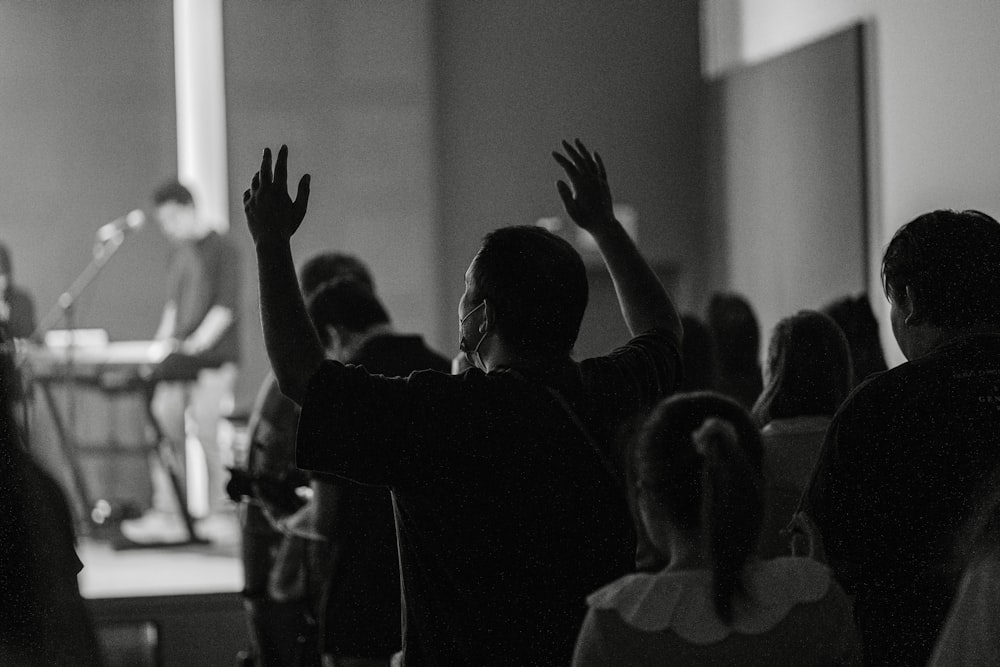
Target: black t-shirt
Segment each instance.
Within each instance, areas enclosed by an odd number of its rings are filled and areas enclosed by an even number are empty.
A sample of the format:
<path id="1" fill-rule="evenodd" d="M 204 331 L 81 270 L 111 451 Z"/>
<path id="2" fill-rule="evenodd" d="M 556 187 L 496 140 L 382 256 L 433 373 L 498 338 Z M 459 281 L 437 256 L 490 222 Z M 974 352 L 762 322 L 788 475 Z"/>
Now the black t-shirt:
<path id="1" fill-rule="evenodd" d="M 585 595 L 634 569 L 634 535 L 620 476 L 609 473 L 608 461 L 619 461 L 614 435 L 621 424 L 675 388 L 679 374 L 678 341 L 663 333 L 649 331 L 605 357 L 565 363 L 535 374 L 471 370 L 458 377 L 430 371 L 413 373 L 406 379 L 370 375 L 362 368 L 327 361 L 310 381 L 300 418 L 296 454 L 299 467 L 336 474 L 364 483 L 389 486 L 392 490 L 404 588 L 404 652 L 406 665 L 568 664 L 585 610 Z M 599 456 L 548 388 L 557 388 L 587 426 L 602 452 Z"/>
<path id="2" fill-rule="evenodd" d="M 188 337 L 197 329 L 213 306 L 219 305 L 231 309 L 233 320 L 225 332 L 212 348 L 199 355 L 206 364 L 217 365 L 227 362 L 238 362 L 240 351 L 239 324 L 240 313 L 239 284 L 239 257 L 237 249 L 230 239 L 213 231 L 201 239 L 181 245 L 175 252 L 167 279 L 167 298 L 176 304 L 177 316 L 174 336 L 182 340 Z"/>
<path id="3" fill-rule="evenodd" d="M 856 594 L 855 611 L 867 660 L 874 664 L 925 664 L 947 612 L 957 582 L 949 572 L 956 530 L 969 517 L 985 478 L 1000 460 L 1000 335 L 973 335 L 950 341 L 926 356 L 873 376 L 852 393 L 832 422 L 808 494 L 810 510 L 821 531 L 830 563 L 846 591 Z"/>
<path id="4" fill-rule="evenodd" d="M 321 475 L 325 482 L 335 484 L 338 492 L 333 530 L 336 549 L 321 618 L 320 646 L 322 652 L 345 657 L 387 658 L 401 649 L 401 616 L 399 566 L 393 508 L 389 490 L 385 487 L 362 485 L 329 475 Z M 413 371 L 426 369 L 448 372 L 450 361 L 428 348 L 420 336 L 385 334 L 368 339 L 350 361 L 370 372 L 391 376 L 403 376 Z M 329 439 L 335 443 L 335 434 Z"/>

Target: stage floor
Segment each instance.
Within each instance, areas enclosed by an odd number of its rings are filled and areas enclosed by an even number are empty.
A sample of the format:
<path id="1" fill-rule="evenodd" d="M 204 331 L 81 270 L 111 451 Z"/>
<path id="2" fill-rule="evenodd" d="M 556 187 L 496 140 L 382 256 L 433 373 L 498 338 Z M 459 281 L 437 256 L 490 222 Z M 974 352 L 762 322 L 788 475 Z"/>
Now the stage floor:
<path id="1" fill-rule="evenodd" d="M 234 516 L 231 524 L 226 530 L 216 530 L 213 535 L 202 534 L 211 541 L 206 544 L 120 550 L 113 549 L 110 542 L 84 537 L 79 542 L 77 552 L 84 565 L 79 577 L 81 592 L 86 599 L 95 599 L 207 594 L 212 593 L 237 593 L 243 589 L 243 569 L 239 554 L 239 529 Z"/>

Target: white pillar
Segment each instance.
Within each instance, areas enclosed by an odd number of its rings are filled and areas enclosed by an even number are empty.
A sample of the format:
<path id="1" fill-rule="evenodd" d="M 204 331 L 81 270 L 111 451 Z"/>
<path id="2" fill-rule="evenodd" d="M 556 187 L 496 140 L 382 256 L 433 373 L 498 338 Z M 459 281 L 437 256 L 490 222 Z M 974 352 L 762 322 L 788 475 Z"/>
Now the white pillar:
<path id="1" fill-rule="evenodd" d="M 219 231 L 228 231 L 230 197 L 228 181 L 222 11 L 222 0 L 174 0 L 174 33 L 177 124 L 178 178 L 192 190 L 200 215 L 219 225 Z"/>

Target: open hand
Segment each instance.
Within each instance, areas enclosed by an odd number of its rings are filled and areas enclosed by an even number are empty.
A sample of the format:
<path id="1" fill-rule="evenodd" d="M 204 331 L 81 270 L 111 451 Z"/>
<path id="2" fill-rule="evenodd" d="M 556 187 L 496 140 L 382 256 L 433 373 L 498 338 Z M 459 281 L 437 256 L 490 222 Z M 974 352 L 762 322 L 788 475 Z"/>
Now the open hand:
<path id="1" fill-rule="evenodd" d="M 573 188 L 562 180 L 557 182 L 557 188 L 566 210 L 569 215 L 578 226 L 588 231 L 594 231 L 614 223 L 614 217 L 612 199 L 604 166 L 600 156 L 596 152 L 592 154 L 578 138 L 573 146 L 567 141 L 562 142 L 566 156 L 556 151 L 552 155 L 565 171 Z"/>
<path id="2" fill-rule="evenodd" d="M 299 181 L 296 199 L 292 201 L 288 195 L 287 184 L 287 146 L 281 145 L 272 174 L 270 148 L 264 148 L 260 169 L 252 178 L 251 186 L 243 195 L 244 210 L 251 235 L 256 243 L 266 239 L 288 241 L 298 228 L 306 213 L 309 196 L 310 176 L 306 173 Z"/>

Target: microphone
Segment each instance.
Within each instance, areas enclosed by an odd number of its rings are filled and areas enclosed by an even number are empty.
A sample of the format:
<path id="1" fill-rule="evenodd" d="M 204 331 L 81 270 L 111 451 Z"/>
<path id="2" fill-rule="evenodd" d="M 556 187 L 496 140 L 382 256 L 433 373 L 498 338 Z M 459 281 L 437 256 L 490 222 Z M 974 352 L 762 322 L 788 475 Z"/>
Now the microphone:
<path id="1" fill-rule="evenodd" d="M 143 211 L 139 209 L 135 209 L 125 215 L 103 225 L 95 233 L 97 243 L 105 243 L 120 235 L 137 230 L 143 227 L 146 221 L 146 217 Z"/>

